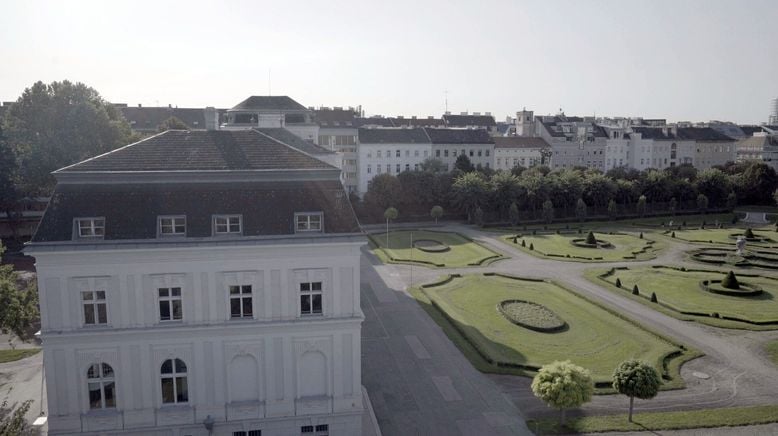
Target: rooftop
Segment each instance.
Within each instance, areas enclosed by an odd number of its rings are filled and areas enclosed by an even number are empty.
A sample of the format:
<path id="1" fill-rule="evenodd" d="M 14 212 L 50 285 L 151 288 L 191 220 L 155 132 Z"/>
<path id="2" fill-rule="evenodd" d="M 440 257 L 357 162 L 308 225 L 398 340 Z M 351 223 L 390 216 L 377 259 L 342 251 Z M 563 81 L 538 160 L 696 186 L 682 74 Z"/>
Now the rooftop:
<path id="1" fill-rule="evenodd" d="M 241 170 L 321 169 L 334 169 L 331 166 L 267 135 L 254 130 L 188 131 L 184 130 L 169 130 L 104 154 L 56 171 L 64 173 L 99 172 L 196 171 Z M 277 135 L 282 133 L 272 132 Z"/>
<path id="2" fill-rule="evenodd" d="M 490 115 L 457 115 L 447 114 L 443 116 L 447 126 L 452 127 L 484 126 L 488 127 L 497 126 L 494 117 Z"/>
<path id="3" fill-rule="evenodd" d="M 430 139 L 422 128 L 360 128 L 358 132 L 359 138 L 359 142 L 363 144 L 375 144 L 390 143 L 394 144 L 417 143 L 430 143 Z"/>
<path id="4" fill-rule="evenodd" d="M 487 131 L 483 129 L 462 129 L 426 128 L 424 129 L 432 143 L 457 144 L 493 143 L 494 141 Z"/>
<path id="5" fill-rule="evenodd" d="M 548 148 L 549 144 L 541 137 L 532 137 L 511 136 L 507 137 L 494 137 L 492 138 L 495 144 L 495 148 L 501 148 L 505 149 L 512 148 Z"/>
<path id="6" fill-rule="evenodd" d="M 304 152 L 315 156 L 324 155 L 331 155 L 336 153 L 334 152 L 308 141 L 307 141 L 284 128 L 256 128 L 254 129 L 278 141 Z"/>
<path id="7" fill-rule="evenodd" d="M 288 96 L 251 96 L 230 109 L 230 111 L 244 111 L 248 110 L 255 111 L 308 111 L 308 109 Z"/>

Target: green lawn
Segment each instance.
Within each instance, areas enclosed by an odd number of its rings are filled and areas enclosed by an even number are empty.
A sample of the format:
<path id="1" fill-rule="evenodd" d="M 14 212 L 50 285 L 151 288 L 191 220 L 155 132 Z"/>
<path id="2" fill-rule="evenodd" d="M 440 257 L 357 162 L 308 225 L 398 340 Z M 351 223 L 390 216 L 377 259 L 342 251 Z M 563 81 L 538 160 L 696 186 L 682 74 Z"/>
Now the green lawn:
<path id="1" fill-rule="evenodd" d="M 734 234 L 739 234 L 743 232 L 745 228 L 734 227 L 736 228 L 712 229 L 699 229 L 668 230 L 664 235 L 670 237 L 675 231 L 675 239 L 685 242 L 696 243 L 702 243 L 725 244 L 734 248 L 736 240 L 730 236 Z M 770 227 L 766 227 L 753 231 L 756 237 L 771 238 L 772 242 L 768 241 L 762 242 L 748 242 L 746 246 L 767 247 L 778 247 L 778 234 Z"/>
<path id="2" fill-rule="evenodd" d="M 3 363 L 15 361 L 37 354 L 40 350 L 40 348 L 35 348 L 33 349 L 10 349 L 0 350 L 0 363 Z"/>
<path id="3" fill-rule="evenodd" d="M 778 367 L 778 340 L 768 342 L 765 346 L 765 350 L 769 359 Z"/>
<path id="4" fill-rule="evenodd" d="M 639 431 L 653 431 L 738 426 L 764 424 L 778 422 L 778 405 L 767 405 L 765 406 L 754 406 L 710 409 L 691 411 L 656 412 L 636 413 L 633 417 L 634 423 L 629 423 L 626 414 L 603 416 L 589 416 L 570 419 L 562 429 L 556 420 L 531 420 L 527 422 L 528 428 L 538 434 L 556 434 Z M 628 401 L 625 396 L 625 409 Z"/>
<path id="5" fill-rule="evenodd" d="M 387 249 L 386 233 L 370 234 L 370 239 L 375 247 L 374 251 L 382 261 L 392 263 L 412 263 L 430 267 L 460 267 L 485 265 L 503 258 L 503 256 L 457 233 L 420 230 L 389 231 L 389 245 Z M 411 239 L 415 241 L 423 240 L 439 242 L 448 247 L 449 251 L 441 252 L 427 252 L 411 246 Z"/>
<path id="6" fill-rule="evenodd" d="M 682 319 L 692 319 L 699 322 L 719 327 L 750 329 L 778 329 L 778 280 L 752 274 L 738 273 L 738 279 L 742 282 L 757 285 L 763 289 L 763 294 L 753 297 L 737 297 L 716 294 L 702 290 L 699 285 L 700 281 L 708 279 L 722 279 L 726 271 L 707 270 L 682 271 L 668 267 L 641 267 L 618 269 L 594 274 L 586 273 L 587 279 L 610 283 L 609 289 L 616 291 L 615 282 L 617 278 L 621 281 L 622 287 L 621 293 L 659 310 Z M 648 299 L 652 292 L 656 293 L 659 304 L 650 303 Z M 635 296 L 630 293 L 634 285 L 638 285 L 640 296 Z"/>
<path id="7" fill-rule="evenodd" d="M 592 248 L 578 247 L 572 244 L 572 240 L 585 238 L 588 232 L 579 233 L 561 233 L 563 234 L 549 233 L 543 234 L 539 232 L 535 235 L 528 233 L 502 236 L 501 240 L 513 246 L 536 256 L 560 260 L 590 262 L 606 262 L 632 260 L 645 260 L 655 258 L 657 253 L 661 248 L 663 244 L 647 239 L 641 239 L 637 236 L 622 234 L 594 233 L 596 238 L 610 243 L 614 246 L 610 248 Z M 518 236 L 516 245 L 513 242 L 513 236 Z"/>
<path id="8" fill-rule="evenodd" d="M 608 389 L 613 369 L 622 361 L 629 358 L 639 358 L 651 363 L 670 380 L 664 388 L 680 388 L 683 382 L 678 375 L 679 359 L 666 358 L 669 354 L 680 355 L 681 349 L 668 341 L 551 282 L 510 278 L 494 275 L 477 274 L 452 279 L 448 282 L 415 290 L 413 294 L 479 370 L 487 372 L 510 373 L 529 375 L 543 365 L 556 360 L 569 360 L 590 370 L 598 387 Z M 560 332 L 544 333 L 515 325 L 498 312 L 497 305 L 503 301 L 515 299 L 539 304 L 550 310 L 567 323 L 568 328 Z M 665 369 L 666 360 L 670 362 L 669 369 Z"/>

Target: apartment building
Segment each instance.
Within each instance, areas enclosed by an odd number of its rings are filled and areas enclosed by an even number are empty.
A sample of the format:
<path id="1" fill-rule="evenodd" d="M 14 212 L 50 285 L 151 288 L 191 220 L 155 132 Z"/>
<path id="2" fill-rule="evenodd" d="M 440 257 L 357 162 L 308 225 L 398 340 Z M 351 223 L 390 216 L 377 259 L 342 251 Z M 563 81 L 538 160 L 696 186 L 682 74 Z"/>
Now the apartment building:
<path id="1" fill-rule="evenodd" d="M 466 155 L 474 167 L 493 168 L 494 160 L 494 141 L 492 136 L 484 129 L 428 128 L 424 128 L 432 147 L 431 157 L 440 160 L 449 170 L 453 170 L 457 157 L 461 155 Z"/>
<path id="2" fill-rule="evenodd" d="M 516 167 L 530 168 L 539 165 L 550 165 L 547 161 L 551 154 L 551 149 L 549 145 L 543 138 L 535 137 L 508 136 L 510 137 L 496 137 L 492 138 L 494 142 L 494 161 L 493 168 L 496 170 L 510 170 Z"/>
<path id="3" fill-rule="evenodd" d="M 319 146 L 338 153 L 340 161 L 338 165 L 343 171 L 342 177 L 344 186 L 349 193 L 356 192 L 358 185 L 358 176 L 357 129 L 359 113 L 359 109 L 335 107 L 333 108 L 323 107 L 314 111 L 316 121 L 319 126 L 318 142 Z"/>
<path id="4" fill-rule="evenodd" d="M 432 144 L 424 129 L 420 128 L 359 128 L 358 133 L 358 156 L 359 166 L 358 193 L 363 194 L 368 190 L 371 180 L 378 175 L 386 173 L 396 175 L 404 171 L 419 170 L 424 160 L 432 156 Z"/>

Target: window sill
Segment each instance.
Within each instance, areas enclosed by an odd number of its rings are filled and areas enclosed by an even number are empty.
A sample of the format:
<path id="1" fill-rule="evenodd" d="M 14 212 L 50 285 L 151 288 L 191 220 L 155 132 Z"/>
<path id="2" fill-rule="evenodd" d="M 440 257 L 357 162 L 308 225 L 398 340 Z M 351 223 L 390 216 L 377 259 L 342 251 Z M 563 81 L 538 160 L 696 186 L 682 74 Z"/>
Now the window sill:
<path id="1" fill-rule="evenodd" d="M 113 408 L 97 409 L 91 409 L 81 415 L 87 418 L 107 418 L 116 416 L 121 414 L 123 412 L 114 407 Z"/>
<path id="2" fill-rule="evenodd" d="M 107 323 L 105 324 L 82 324 L 81 328 L 87 330 L 108 330 L 113 328 L 112 324 Z"/>

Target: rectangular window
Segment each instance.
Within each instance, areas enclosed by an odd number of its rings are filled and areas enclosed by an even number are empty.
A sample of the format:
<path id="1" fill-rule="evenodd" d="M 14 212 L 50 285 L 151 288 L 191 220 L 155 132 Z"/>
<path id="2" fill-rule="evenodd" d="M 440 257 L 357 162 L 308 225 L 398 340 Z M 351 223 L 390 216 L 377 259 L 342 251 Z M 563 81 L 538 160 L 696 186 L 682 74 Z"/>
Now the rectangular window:
<path id="1" fill-rule="evenodd" d="M 85 291 L 81 292 L 84 318 L 84 325 L 103 325 L 107 324 L 107 306 L 104 290 L 97 290 L 95 291 Z"/>
<path id="2" fill-rule="evenodd" d="M 77 232 L 79 238 L 100 238 L 104 236 L 105 224 L 105 218 L 78 218 L 76 221 Z"/>
<path id="3" fill-rule="evenodd" d="M 488 157 L 490 156 L 490 150 L 485 150 L 485 156 Z"/>
<path id="4" fill-rule="evenodd" d="M 447 149 L 445 150 L 444 151 L 444 157 L 449 157 L 449 150 Z"/>
<path id="5" fill-rule="evenodd" d="M 248 436 L 260 436 L 262 435 L 262 431 L 260 430 L 251 430 L 248 432 Z"/>
<path id="6" fill-rule="evenodd" d="M 470 157 L 474 157 L 474 150 L 470 149 L 472 150 L 469 150 L 469 155 Z"/>
<path id="7" fill-rule="evenodd" d="M 482 150 L 478 150 L 477 155 L 478 157 L 482 157 Z"/>
<path id="8" fill-rule="evenodd" d="M 427 158 L 428 156 L 428 151 L 426 150 L 424 150 L 423 155 L 423 157 Z"/>
<path id="9" fill-rule="evenodd" d="M 409 157 L 410 155 L 410 150 L 405 150 L 405 157 Z"/>
<path id="10" fill-rule="evenodd" d="M 371 174 L 372 169 L 371 165 L 367 165 L 367 174 Z"/>
<path id="11" fill-rule="evenodd" d="M 419 157 L 419 150 L 417 149 L 418 150 L 414 150 L 414 157 Z"/>
<path id="12" fill-rule="evenodd" d="M 218 216 L 214 216 L 213 222 L 214 226 L 214 234 L 238 234 L 242 233 L 242 222 L 240 215 L 222 215 Z"/>
<path id="13" fill-rule="evenodd" d="M 397 149 L 399 150 L 396 150 L 395 158 L 396 157 L 398 158 L 401 157 L 401 150 Z"/>
<path id="14" fill-rule="evenodd" d="M 186 220 L 185 216 L 162 216 L 158 218 L 159 235 L 167 236 L 186 235 Z"/>
<path id="15" fill-rule="evenodd" d="M 298 213 L 300 214 L 295 214 L 296 230 L 298 232 L 320 232 L 322 229 L 322 213 Z"/>
<path id="16" fill-rule="evenodd" d="M 328 424 L 321 424 L 314 426 L 310 425 L 306 426 L 302 426 L 300 429 L 302 435 L 311 436 L 328 436 L 329 434 L 328 428 Z"/>
<path id="17" fill-rule="evenodd" d="M 182 304 L 181 287 L 172 287 L 170 288 L 158 288 L 159 306 L 160 321 L 177 321 L 182 320 Z"/>
<path id="18" fill-rule="evenodd" d="M 252 293 L 252 285 L 231 285 L 229 288 L 230 310 L 230 319 L 253 318 Z"/>
<path id="19" fill-rule="evenodd" d="M 381 158 L 382 157 L 382 153 L 381 150 L 378 150 L 376 154 L 377 158 Z M 368 156 L 369 157 L 370 157 L 369 153 Z"/>
<path id="20" fill-rule="evenodd" d="M 455 150 L 452 150 L 452 157 L 456 157 L 457 155 L 457 150 L 453 149 Z"/>
<path id="21" fill-rule="evenodd" d="M 405 171 L 409 171 L 410 169 L 410 164 L 405 164 Z"/>
<path id="22" fill-rule="evenodd" d="M 435 153 L 436 157 L 440 157 L 440 150 L 436 150 Z"/>
<path id="23" fill-rule="evenodd" d="M 396 173 L 398 173 L 399 174 L 401 170 L 401 166 L 400 164 L 396 164 Z"/>
<path id="24" fill-rule="evenodd" d="M 305 282 L 299 284 L 300 294 L 300 312 L 302 316 L 317 315 L 322 315 L 322 282 Z"/>

